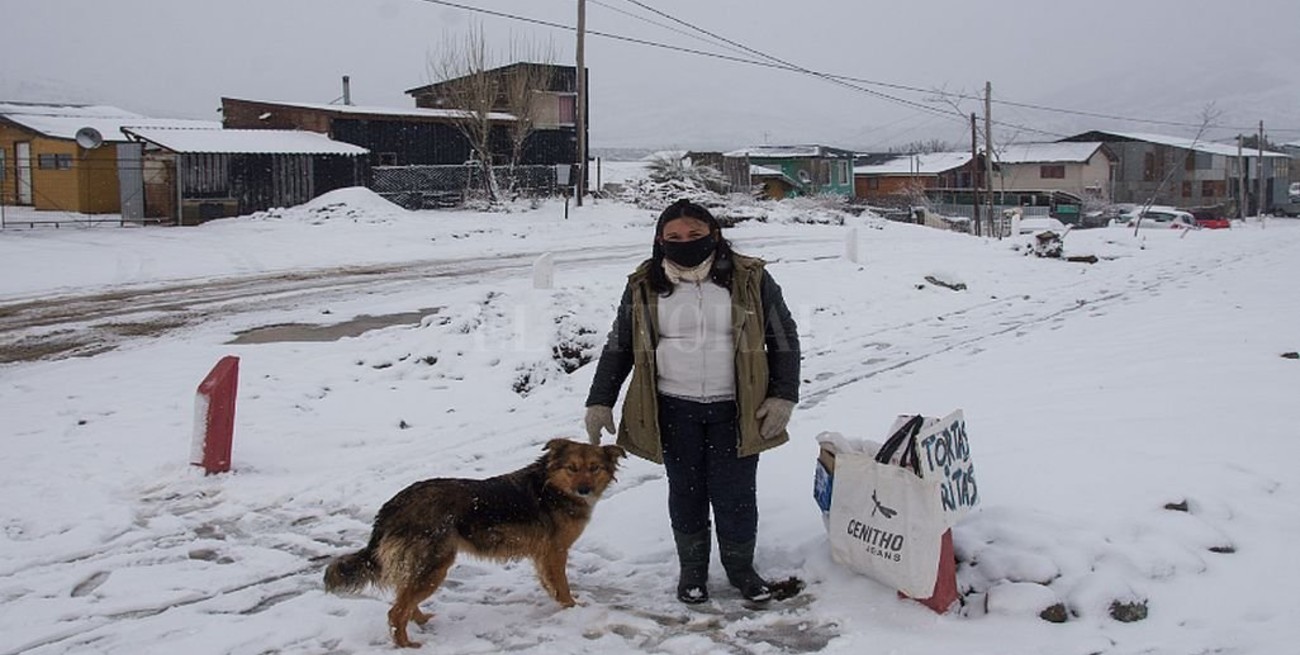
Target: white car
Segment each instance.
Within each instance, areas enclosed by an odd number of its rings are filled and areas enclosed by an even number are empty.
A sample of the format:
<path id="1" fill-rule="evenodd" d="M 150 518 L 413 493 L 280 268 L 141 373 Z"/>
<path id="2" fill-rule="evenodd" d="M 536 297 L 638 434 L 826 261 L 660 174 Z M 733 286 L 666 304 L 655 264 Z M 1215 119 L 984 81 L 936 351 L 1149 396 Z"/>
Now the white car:
<path id="1" fill-rule="evenodd" d="M 1200 229 L 1192 213 L 1171 207 L 1159 206 L 1152 206 L 1146 208 L 1138 207 L 1122 214 L 1116 219 L 1115 224 L 1126 227 L 1133 227 L 1140 217 L 1139 229 Z"/>

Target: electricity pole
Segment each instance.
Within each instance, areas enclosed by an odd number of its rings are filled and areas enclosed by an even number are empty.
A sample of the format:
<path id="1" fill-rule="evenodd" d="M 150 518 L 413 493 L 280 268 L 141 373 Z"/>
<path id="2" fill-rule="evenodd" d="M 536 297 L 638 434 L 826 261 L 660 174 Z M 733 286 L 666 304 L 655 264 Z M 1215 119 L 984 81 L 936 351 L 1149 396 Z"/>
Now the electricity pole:
<path id="1" fill-rule="evenodd" d="M 982 233 L 980 222 L 980 206 L 981 200 L 979 190 L 978 172 L 980 168 L 978 160 L 978 148 L 977 144 L 978 134 L 976 113 L 972 112 L 970 116 L 971 132 L 971 151 L 970 178 L 971 182 L 970 186 L 973 191 L 972 203 L 973 207 L 973 216 L 972 223 L 975 235 L 979 237 Z"/>
<path id="2" fill-rule="evenodd" d="M 1257 215 L 1263 217 L 1265 210 L 1265 190 L 1263 149 L 1264 139 L 1264 124 L 1262 120 L 1259 123 L 1259 131 L 1257 139 L 1258 160 L 1257 165 L 1257 182 L 1258 194 Z"/>
<path id="3" fill-rule="evenodd" d="M 576 51 L 577 98 L 576 117 L 578 171 L 576 198 L 576 206 L 582 207 L 586 181 L 587 153 L 586 114 L 587 100 L 585 57 L 585 16 L 586 0 L 578 0 L 577 36 Z"/>
<path id="4" fill-rule="evenodd" d="M 985 160 L 987 203 L 987 212 L 991 233 L 994 222 L 994 203 L 992 182 L 993 178 L 992 166 L 993 150 L 993 145 L 991 127 L 991 82 L 986 81 L 985 114 Z M 997 237 L 1002 238 L 1000 229 Z"/>
<path id="5" fill-rule="evenodd" d="M 1243 155 L 1243 135 L 1239 134 L 1237 138 L 1238 152 L 1238 170 L 1237 191 L 1239 207 L 1239 214 L 1238 218 L 1244 221 L 1247 212 L 1248 196 L 1246 188 L 1246 161 Z"/>

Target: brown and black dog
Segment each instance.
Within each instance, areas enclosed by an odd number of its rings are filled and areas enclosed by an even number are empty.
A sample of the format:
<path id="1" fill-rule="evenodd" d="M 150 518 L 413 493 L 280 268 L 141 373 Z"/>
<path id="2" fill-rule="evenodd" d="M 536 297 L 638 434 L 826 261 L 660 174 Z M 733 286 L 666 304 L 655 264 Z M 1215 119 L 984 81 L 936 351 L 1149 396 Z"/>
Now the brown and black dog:
<path id="1" fill-rule="evenodd" d="M 532 559 L 542 585 L 565 608 L 575 605 L 566 574 L 568 551 L 587 525 L 594 505 L 613 479 L 624 450 L 616 445 L 600 446 L 554 438 L 544 446 L 545 453 L 537 461 L 519 470 L 483 480 L 443 478 L 425 480 L 410 485 L 384 504 L 377 514 L 368 545 L 363 550 L 336 558 L 325 570 L 325 588 L 332 592 L 356 592 L 371 584 L 394 588 L 397 594 L 387 616 L 392 636 L 398 647 L 420 647 L 407 634 L 408 621 L 423 625 L 432 617 L 419 609 L 419 604 L 431 596 L 443 582 L 459 551 L 492 560 Z"/>

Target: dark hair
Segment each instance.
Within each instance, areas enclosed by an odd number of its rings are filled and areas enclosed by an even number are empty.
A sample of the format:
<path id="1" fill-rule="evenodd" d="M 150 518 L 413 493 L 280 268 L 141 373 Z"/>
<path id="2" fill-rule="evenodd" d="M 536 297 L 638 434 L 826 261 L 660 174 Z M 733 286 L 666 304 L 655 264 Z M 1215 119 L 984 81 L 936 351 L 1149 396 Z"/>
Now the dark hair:
<path id="1" fill-rule="evenodd" d="M 662 211 L 656 223 L 655 237 L 648 275 L 649 286 L 656 292 L 664 296 L 671 295 L 673 286 L 663 269 L 664 251 L 659 241 L 664 227 L 668 222 L 678 218 L 692 218 L 706 223 L 717 240 L 717 244 L 713 254 L 714 258 L 710 271 L 710 280 L 719 286 L 729 289 L 734 268 L 733 257 L 734 252 L 730 242 L 721 236 L 721 225 L 707 209 L 686 199 L 680 199 Z"/>

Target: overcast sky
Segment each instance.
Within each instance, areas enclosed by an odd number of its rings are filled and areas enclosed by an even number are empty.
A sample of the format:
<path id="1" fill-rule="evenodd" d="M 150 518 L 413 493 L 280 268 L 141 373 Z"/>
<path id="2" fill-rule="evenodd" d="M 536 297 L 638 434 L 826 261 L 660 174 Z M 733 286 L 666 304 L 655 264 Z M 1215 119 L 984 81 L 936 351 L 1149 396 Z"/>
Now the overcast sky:
<path id="1" fill-rule="evenodd" d="M 765 143 L 819 143 L 867 150 L 932 138 L 968 146 L 969 132 L 957 115 L 983 110 L 971 97 L 992 81 L 995 99 L 1182 124 L 1136 123 L 995 104 L 996 140 L 1030 141 L 1102 127 L 1192 136 L 1209 107 L 1216 116 L 1210 138 L 1223 139 L 1264 119 L 1272 141 L 1300 141 L 1300 0 L 1086 0 L 1068 3 L 1042 0 L 871 2 L 863 0 L 636 0 L 756 52 L 720 43 L 628 0 L 587 0 L 588 30 L 757 61 L 768 55 L 810 71 L 921 89 L 917 91 L 853 82 L 871 93 L 803 74 L 589 35 L 592 147 L 737 147 Z M 429 63 L 446 41 L 480 25 L 504 64 L 511 42 L 551 43 L 557 64 L 574 62 L 574 32 L 412 0 L 0 0 L 0 99 L 105 103 L 153 116 L 214 119 L 222 96 L 327 103 L 341 96 L 341 76 L 350 74 L 355 104 L 412 107 L 403 90 L 430 82 Z M 462 4 L 571 26 L 576 23 L 577 0 L 457 0 Z"/>

